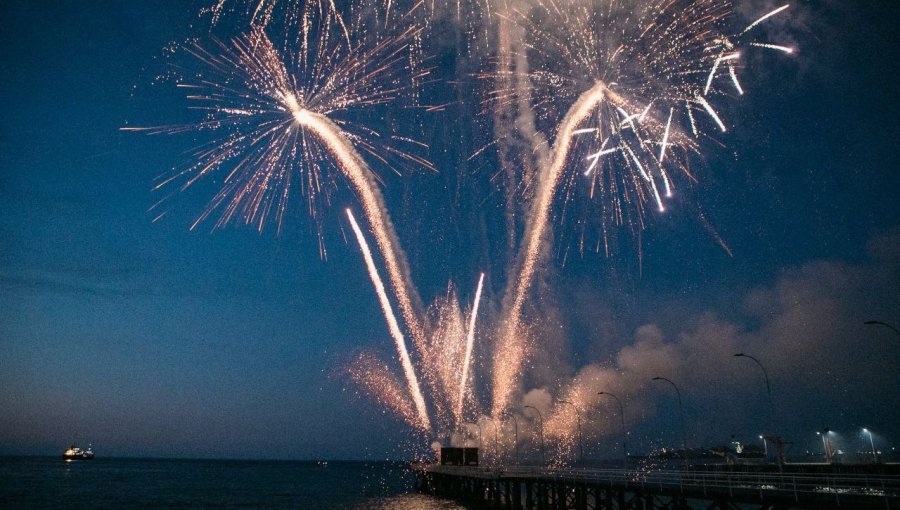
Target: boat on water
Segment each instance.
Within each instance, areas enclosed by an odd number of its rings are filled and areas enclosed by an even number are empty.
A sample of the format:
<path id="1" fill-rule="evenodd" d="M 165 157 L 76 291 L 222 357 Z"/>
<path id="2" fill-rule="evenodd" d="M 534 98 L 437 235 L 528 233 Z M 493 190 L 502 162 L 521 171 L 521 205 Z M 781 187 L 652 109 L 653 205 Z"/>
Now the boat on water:
<path id="1" fill-rule="evenodd" d="M 89 460 L 94 458 L 94 453 L 89 445 L 88 449 L 83 450 L 73 444 L 63 454 L 63 458 L 66 460 Z"/>

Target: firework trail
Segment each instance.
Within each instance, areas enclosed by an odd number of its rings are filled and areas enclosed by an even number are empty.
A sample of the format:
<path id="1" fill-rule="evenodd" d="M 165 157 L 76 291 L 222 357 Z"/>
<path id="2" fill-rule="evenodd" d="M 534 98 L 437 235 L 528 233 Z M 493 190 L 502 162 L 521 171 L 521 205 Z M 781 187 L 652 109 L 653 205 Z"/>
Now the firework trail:
<path id="1" fill-rule="evenodd" d="M 304 37 L 300 45 L 303 54 L 320 52 L 302 59 L 311 61 L 311 83 L 288 71 L 289 67 L 261 28 L 256 28 L 250 35 L 234 40 L 233 49 L 222 46 L 219 54 L 193 47 L 194 56 L 226 76 L 220 81 L 202 80 L 203 86 L 213 88 L 212 92 L 194 97 L 210 104 L 205 109 L 220 117 L 212 128 L 231 127 L 240 122 L 232 138 L 204 153 L 190 170 L 189 185 L 234 158 L 239 158 L 225 185 L 199 222 L 224 202 L 227 208 L 220 225 L 239 213 L 261 224 L 273 204 L 267 195 L 273 189 L 282 190 L 276 208 L 282 214 L 294 167 L 308 162 L 306 175 L 318 182 L 322 173 L 316 162 L 329 161 L 350 186 L 359 200 L 386 266 L 393 295 L 415 348 L 441 426 L 450 430 L 461 377 L 462 359 L 466 344 L 466 332 L 455 298 L 440 306 L 435 328 L 425 328 L 420 300 L 411 281 L 408 265 L 375 179 L 354 143 L 383 161 L 383 157 L 361 136 L 345 130 L 353 124 L 332 118 L 350 107 L 378 105 L 394 98 L 395 88 L 382 88 L 380 78 L 392 78 L 402 51 L 418 31 L 412 28 L 395 38 L 386 38 L 366 52 L 351 52 L 349 61 L 328 62 L 329 54 Z M 367 253 L 367 264 L 400 359 L 410 397 L 415 404 L 418 426 L 427 430 L 432 428 L 422 390 L 399 323 L 393 313 L 386 293 Z M 396 402 L 395 390 L 388 385 L 376 395 L 380 402 Z M 377 377 L 374 372 L 361 370 L 358 365 L 350 372 L 367 381 Z M 396 88 L 397 79 L 385 80 Z M 370 390 L 378 385 L 364 384 Z"/>
<path id="2" fill-rule="evenodd" d="M 458 421 L 462 421 L 462 413 L 465 396 L 465 391 L 468 379 L 474 343 L 475 329 L 482 290 L 484 278 L 484 273 L 481 273 L 478 283 L 468 329 L 465 354 L 462 367 L 462 373 L 460 378 L 459 395 L 456 410 L 456 416 Z"/>
<path id="3" fill-rule="evenodd" d="M 473 305 L 469 312 L 465 313 L 452 282 L 448 286 L 446 294 L 430 305 L 428 312 L 427 344 L 423 350 L 417 350 L 417 357 L 428 391 L 429 402 L 434 413 L 434 428 L 441 438 L 459 428 L 466 413 L 478 413 L 478 399 L 470 389 L 472 382 L 472 366 L 476 355 L 475 334 L 483 289 L 483 275 L 479 281 Z"/>
<path id="4" fill-rule="evenodd" d="M 535 213 L 526 231 L 526 237 L 523 243 L 523 253 L 520 270 L 514 279 L 516 282 L 511 306 L 507 312 L 502 334 L 494 364 L 494 388 L 493 415 L 500 416 L 506 412 L 513 389 L 513 384 L 522 367 L 527 351 L 521 324 L 522 316 L 522 309 L 534 276 L 548 223 L 551 206 L 557 186 L 568 161 L 568 155 L 576 129 L 592 112 L 608 93 L 606 85 L 598 82 L 594 87 L 584 93 L 568 112 L 557 136 L 557 140 L 553 150 L 553 160 L 540 186 L 534 208 Z"/>
<path id="5" fill-rule="evenodd" d="M 789 4 L 785 5 L 777 8 L 762 16 L 747 26 L 741 33 L 741 35 L 745 34 L 764 21 L 769 18 L 776 15 L 789 8 Z"/>
<path id="6" fill-rule="evenodd" d="M 407 382 L 409 392 L 414 402 L 423 430 L 429 431 L 431 427 L 425 403 L 413 365 L 406 346 L 404 338 L 392 309 L 383 283 L 379 275 L 367 242 L 349 207 L 346 212 L 364 257 L 371 280 L 375 289 L 391 334 L 394 340 Z"/>
<path id="7" fill-rule="evenodd" d="M 290 100 L 292 112 L 299 125 L 306 128 L 316 135 L 329 149 L 357 193 L 371 227 L 377 243 L 384 257 L 393 289 L 405 321 L 417 345 L 424 345 L 425 337 L 424 332 L 418 320 L 418 315 L 410 294 L 415 292 L 409 277 L 409 269 L 390 220 L 384 207 L 384 202 L 363 161 L 346 137 L 342 136 L 339 127 L 326 117 L 295 106 L 297 100 Z"/>

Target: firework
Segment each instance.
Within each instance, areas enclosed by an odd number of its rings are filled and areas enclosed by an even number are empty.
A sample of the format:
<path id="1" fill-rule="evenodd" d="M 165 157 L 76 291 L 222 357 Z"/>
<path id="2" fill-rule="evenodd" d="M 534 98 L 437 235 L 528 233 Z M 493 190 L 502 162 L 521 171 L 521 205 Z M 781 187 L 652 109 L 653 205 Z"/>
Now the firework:
<path id="1" fill-rule="evenodd" d="M 426 345 L 417 353 L 435 415 L 436 429 L 439 434 L 444 435 L 458 429 L 464 421 L 464 416 L 476 414 L 478 410 L 477 397 L 468 389 L 472 383 L 472 363 L 476 355 L 475 334 L 483 286 L 483 274 L 479 280 L 473 304 L 467 316 L 462 307 L 453 284 L 449 284 L 445 296 L 436 300 L 428 309 L 429 320 L 425 321 L 429 326 Z"/>
<path id="2" fill-rule="evenodd" d="M 462 412 L 465 396 L 465 391 L 468 380 L 469 368 L 471 363 L 478 309 L 480 302 L 484 278 L 484 273 L 482 273 L 479 279 L 469 323 L 464 361 L 462 367 L 462 373 L 460 378 L 459 395 L 456 411 L 457 419 L 461 420 L 462 416 Z"/>
<path id="3" fill-rule="evenodd" d="M 394 340 L 407 382 L 408 388 L 416 408 L 421 425 L 424 430 L 430 430 L 430 422 L 419 383 L 400 328 L 391 306 L 383 283 L 379 275 L 366 240 L 353 215 L 351 210 L 347 209 L 347 215 L 363 254 L 369 274 L 375 289 L 391 334 Z"/>

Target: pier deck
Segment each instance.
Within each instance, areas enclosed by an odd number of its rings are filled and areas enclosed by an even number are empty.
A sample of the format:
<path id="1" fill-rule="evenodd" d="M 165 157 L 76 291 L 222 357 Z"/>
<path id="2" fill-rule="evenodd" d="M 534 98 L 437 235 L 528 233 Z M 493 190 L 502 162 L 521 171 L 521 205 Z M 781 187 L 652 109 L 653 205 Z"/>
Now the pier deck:
<path id="1" fill-rule="evenodd" d="M 886 475 L 799 473 L 764 473 L 719 472 L 684 470 L 646 472 L 627 470 L 572 468 L 512 467 L 474 467 L 423 465 L 418 467 L 418 483 L 421 491 L 457 500 L 475 508 L 501 508 L 513 510 L 644 510 L 769 508 L 774 509 L 900 509 L 900 475 Z"/>

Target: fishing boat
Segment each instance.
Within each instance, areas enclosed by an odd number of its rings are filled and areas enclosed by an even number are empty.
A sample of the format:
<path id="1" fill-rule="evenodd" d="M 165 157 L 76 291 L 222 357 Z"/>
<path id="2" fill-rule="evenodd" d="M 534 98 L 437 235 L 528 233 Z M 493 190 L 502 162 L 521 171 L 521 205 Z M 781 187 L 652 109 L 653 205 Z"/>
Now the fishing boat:
<path id="1" fill-rule="evenodd" d="M 83 450 L 73 444 L 63 454 L 63 458 L 66 460 L 89 460 L 94 458 L 94 453 L 90 446 L 85 450 Z"/>

